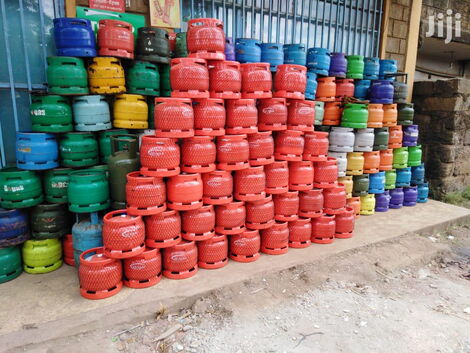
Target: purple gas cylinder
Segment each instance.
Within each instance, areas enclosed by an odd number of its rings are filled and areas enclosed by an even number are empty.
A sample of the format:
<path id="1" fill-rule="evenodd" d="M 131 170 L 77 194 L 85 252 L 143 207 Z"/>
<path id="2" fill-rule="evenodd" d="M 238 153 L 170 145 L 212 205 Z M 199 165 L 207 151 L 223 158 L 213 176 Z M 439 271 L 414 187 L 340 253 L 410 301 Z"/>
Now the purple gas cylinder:
<path id="1" fill-rule="evenodd" d="M 345 53 L 337 53 L 337 52 L 331 54 L 331 58 L 329 72 L 329 76 L 332 77 L 344 78 L 346 77 L 347 65 L 347 60 L 345 56 Z"/>
<path id="2" fill-rule="evenodd" d="M 393 209 L 398 209 L 402 207 L 403 205 L 404 199 L 404 195 L 403 188 L 396 188 L 389 191 L 390 197 L 389 207 Z"/>
<path id="3" fill-rule="evenodd" d="M 417 186 L 410 186 L 412 187 L 403 188 L 404 194 L 404 200 L 403 205 L 406 206 L 415 206 L 417 202 Z"/>
<path id="4" fill-rule="evenodd" d="M 384 193 L 376 194 L 375 195 L 376 202 L 375 209 L 376 212 L 386 212 L 389 210 L 390 194 L 388 190 L 387 189 Z"/>
<path id="5" fill-rule="evenodd" d="M 226 61 L 235 61 L 236 59 L 235 50 L 235 46 L 232 38 L 230 37 L 226 37 L 225 42 L 225 51 Z"/>
<path id="6" fill-rule="evenodd" d="M 418 125 L 410 125 L 406 126 L 403 126 L 403 138 L 402 145 L 403 147 L 416 146 L 418 141 L 419 132 L 418 127 Z"/>

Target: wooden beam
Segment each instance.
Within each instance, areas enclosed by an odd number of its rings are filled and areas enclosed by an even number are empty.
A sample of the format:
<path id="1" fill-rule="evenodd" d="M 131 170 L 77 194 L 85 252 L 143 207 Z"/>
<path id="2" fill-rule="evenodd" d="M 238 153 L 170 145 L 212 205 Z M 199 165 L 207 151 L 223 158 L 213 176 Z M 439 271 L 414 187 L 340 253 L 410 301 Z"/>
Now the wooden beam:
<path id="1" fill-rule="evenodd" d="M 392 0 L 384 0 L 382 22 L 381 34 L 379 46 L 379 56 L 381 59 L 385 59 L 387 43 L 388 34 L 388 30 L 390 23 L 390 9 Z"/>
<path id="2" fill-rule="evenodd" d="M 65 5 L 66 17 L 72 17 L 72 18 L 76 17 L 76 0 L 65 0 Z"/>
<path id="3" fill-rule="evenodd" d="M 408 74 L 408 94 L 407 101 L 411 102 L 412 95 L 413 89 L 414 78 L 416 67 L 418 47 L 419 34 L 420 24 L 422 5 L 422 0 L 412 0 L 407 42 L 405 61 L 405 67 L 404 71 Z"/>

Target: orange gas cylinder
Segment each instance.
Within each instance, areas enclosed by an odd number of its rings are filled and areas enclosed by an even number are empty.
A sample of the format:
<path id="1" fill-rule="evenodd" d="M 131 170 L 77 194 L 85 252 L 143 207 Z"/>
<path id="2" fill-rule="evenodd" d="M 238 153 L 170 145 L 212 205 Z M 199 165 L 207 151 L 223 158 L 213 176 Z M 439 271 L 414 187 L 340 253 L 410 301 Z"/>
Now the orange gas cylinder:
<path id="1" fill-rule="evenodd" d="M 156 98 L 155 101 L 154 113 L 155 135 L 158 137 L 181 138 L 185 138 L 194 136 L 194 114 L 190 99 L 182 98 Z"/>
<path id="2" fill-rule="evenodd" d="M 288 111 L 285 98 L 272 98 L 270 99 L 262 99 L 258 101 L 258 129 L 261 131 L 276 131 L 285 130 L 287 127 L 286 122 L 287 124 Z"/>
<path id="3" fill-rule="evenodd" d="M 340 125 L 342 113 L 343 109 L 341 107 L 341 103 L 339 102 L 326 102 L 325 105 L 324 110 L 323 125 L 333 126 L 337 126 Z"/>
<path id="4" fill-rule="evenodd" d="M 302 161 L 298 162 L 289 162 L 289 190 L 309 190 L 313 188 L 314 173 L 313 162 L 309 161 Z"/>
<path id="5" fill-rule="evenodd" d="M 237 234 L 241 233 L 245 230 L 245 226 L 246 210 L 245 205 L 243 201 L 237 201 L 226 204 L 215 207 L 216 219 L 216 223 L 215 232 L 222 234 Z"/>
<path id="6" fill-rule="evenodd" d="M 303 191 L 299 193 L 299 217 L 312 218 L 320 217 L 323 212 L 323 206 L 324 202 L 323 191 L 322 189 L 311 189 L 313 190 Z"/>
<path id="7" fill-rule="evenodd" d="M 315 162 L 322 161 L 326 161 L 327 159 L 329 143 L 328 136 L 328 132 L 314 131 L 313 132 L 305 134 L 304 139 L 305 142 L 304 145 L 303 159 Z"/>
<path id="8" fill-rule="evenodd" d="M 403 134 L 402 127 L 401 125 L 397 125 L 395 126 L 390 126 L 389 129 L 389 143 L 388 145 L 389 149 L 394 149 L 402 147 Z"/>
<path id="9" fill-rule="evenodd" d="M 324 244 L 333 243 L 335 236 L 335 227 L 336 229 L 335 220 L 335 215 L 327 215 L 325 214 L 317 218 L 312 219 L 312 229 L 311 240 L 313 243 Z"/>
<path id="10" fill-rule="evenodd" d="M 287 222 L 275 222 L 272 226 L 266 229 L 261 230 L 261 252 L 272 255 L 279 255 L 284 254 L 288 252 L 289 242 L 289 231 Z"/>
<path id="11" fill-rule="evenodd" d="M 145 218 L 146 234 L 146 238 L 145 242 L 148 247 L 155 248 L 164 248 L 173 246 L 181 241 L 181 219 L 179 213 L 174 210 L 167 210 L 160 214 L 150 216 Z"/>
<path id="12" fill-rule="evenodd" d="M 383 126 L 385 127 L 389 127 L 396 126 L 397 124 L 398 115 L 397 104 L 384 104 L 383 107 L 384 113 Z"/>
<path id="13" fill-rule="evenodd" d="M 194 127 L 195 135 L 208 136 L 221 136 L 225 134 L 225 129 L 226 113 L 223 100 L 210 98 L 211 99 L 197 99 L 193 100 L 194 122 Z"/>
<path id="14" fill-rule="evenodd" d="M 234 196 L 237 200 L 246 201 L 255 201 L 263 199 L 266 197 L 266 177 L 264 171 L 263 166 L 257 166 L 253 167 L 250 167 L 246 169 L 236 171 L 234 178 Z"/>
<path id="15" fill-rule="evenodd" d="M 383 105 L 381 104 L 369 104 L 368 107 L 368 116 L 367 127 L 370 128 L 379 128 L 383 127 L 384 114 Z"/>
<path id="16" fill-rule="evenodd" d="M 355 223 L 355 217 L 353 208 L 347 206 L 344 211 L 340 213 L 335 216 L 335 238 L 340 238 L 344 239 L 352 237 Z"/>
<path id="17" fill-rule="evenodd" d="M 387 149 L 385 150 L 381 150 L 380 153 L 380 161 L 379 170 L 382 171 L 392 170 L 393 160 L 393 149 Z"/>
<path id="18" fill-rule="evenodd" d="M 289 247 L 294 248 L 305 248 L 311 245 L 311 235 L 312 231 L 311 220 L 310 218 L 299 218 L 297 221 L 289 222 L 288 226 L 289 230 Z"/>
<path id="19" fill-rule="evenodd" d="M 315 110 L 315 102 L 308 100 L 288 100 L 288 113 L 287 128 L 290 130 L 297 130 L 305 132 L 314 132 Z"/>
<path id="20" fill-rule="evenodd" d="M 224 52 L 225 48 L 225 36 L 222 21 L 214 18 L 196 18 L 188 21 L 188 27 L 186 39 L 189 56 L 209 60 L 225 60 L 225 56 Z"/>
<path id="21" fill-rule="evenodd" d="M 162 260 L 160 250 L 156 249 L 146 248 L 144 252 L 137 256 L 123 260 L 124 280 L 124 285 L 131 288 L 145 288 L 153 286 L 159 283 L 162 277 Z"/>
<path id="22" fill-rule="evenodd" d="M 147 216 L 160 213 L 166 210 L 166 185 L 161 177 L 156 177 L 144 176 L 138 171 L 127 174 L 126 194 L 127 206 L 127 214 L 134 215 Z"/>
<path id="23" fill-rule="evenodd" d="M 205 205 L 197 209 L 184 212 L 183 211 L 181 215 L 182 223 L 182 235 L 183 239 L 187 240 L 196 241 L 201 241 L 206 240 L 214 236 L 215 220 L 215 214 L 214 209 L 212 205 Z"/>
<path id="24" fill-rule="evenodd" d="M 274 162 L 274 142 L 271 131 L 265 131 L 252 134 L 248 135 L 249 148 L 250 156 L 250 166 L 256 166 L 270 164 Z"/>
<path id="25" fill-rule="evenodd" d="M 272 75 L 270 69 L 270 64 L 268 63 L 258 62 L 260 63 L 246 63 L 240 65 L 240 69 L 242 76 L 242 97 L 255 99 L 270 98 L 272 97 Z"/>
<path id="26" fill-rule="evenodd" d="M 364 166 L 363 173 L 366 174 L 373 174 L 379 172 L 380 162 L 380 151 L 373 151 L 371 152 L 365 152 L 363 153 L 364 159 Z"/>
<path id="27" fill-rule="evenodd" d="M 134 36 L 132 30 L 132 25 L 126 22 L 116 20 L 104 19 L 99 21 L 99 25 L 97 39 L 98 49 L 99 47 L 98 56 L 110 56 L 130 59 L 134 59 Z"/>
<path id="28" fill-rule="evenodd" d="M 225 135 L 217 137 L 216 145 L 217 149 L 217 168 L 224 170 L 237 170 L 244 169 L 249 167 L 249 144 L 247 139 L 247 135 Z"/>
<path id="29" fill-rule="evenodd" d="M 261 200 L 246 203 L 246 220 L 245 224 L 247 228 L 252 229 L 265 229 L 271 227 L 275 223 L 274 216 L 274 204 L 272 200 L 272 196 L 270 195 Z"/>
<path id="30" fill-rule="evenodd" d="M 217 234 L 211 238 L 207 240 L 197 242 L 198 252 L 198 265 L 200 268 L 211 269 L 216 269 L 224 267 L 228 262 L 228 240 L 226 235 L 222 234 Z"/>
<path id="31" fill-rule="evenodd" d="M 194 58 L 177 58 L 171 60 L 170 79 L 170 84 L 172 89 L 171 96 L 177 98 L 209 98 L 209 74 L 206 62 L 204 59 Z"/>
<path id="32" fill-rule="evenodd" d="M 335 100 L 336 92 L 336 88 L 335 77 L 318 77 L 317 80 L 316 101 L 330 102 L 334 102 Z"/>
<path id="33" fill-rule="evenodd" d="M 71 266 L 75 266 L 74 255 L 73 245 L 72 234 L 66 234 L 63 239 L 62 243 L 63 255 L 63 259 L 66 264 Z"/>
<path id="34" fill-rule="evenodd" d="M 102 299 L 110 297 L 118 293 L 122 288 L 122 265 L 120 260 L 109 258 L 105 256 L 103 248 L 99 247 L 100 248 L 94 248 L 84 251 L 80 256 L 80 264 L 78 272 L 80 285 L 80 294 L 87 299 Z"/>
<path id="35" fill-rule="evenodd" d="M 183 139 L 183 142 L 181 148 L 181 169 L 183 172 L 194 173 L 207 173 L 215 170 L 216 166 L 215 164 L 216 160 L 216 146 L 212 138 L 208 136 L 195 136 L 195 137 Z"/>
<path id="36" fill-rule="evenodd" d="M 196 242 L 183 240 L 176 245 L 163 249 L 163 275 L 168 278 L 173 279 L 185 279 L 194 276 L 198 270 L 198 254 Z"/>
<path id="37" fill-rule="evenodd" d="M 241 97 L 242 78 L 240 70 L 240 64 L 235 61 L 216 61 L 211 63 L 209 68 L 210 84 L 210 95 L 212 98 L 229 99 L 240 99 Z"/>
<path id="38" fill-rule="evenodd" d="M 360 197 L 352 197 L 347 199 L 347 207 L 348 207 L 352 208 L 356 219 L 360 217 L 360 210 L 361 206 Z"/>
<path id="39" fill-rule="evenodd" d="M 202 180 L 200 174 L 194 173 L 185 174 L 181 174 L 171 177 L 167 181 L 167 207 L 172 209 L 185 211 L 197 209 L 201 207 L 203 203 L 202 199 L 203 193 L 203 189 Z"/>
<path id="40" fill-rule="evenodd" d="M 297 161 L 301 161 L 304 148 L 304 143 L 303 132 L 299 131 L 291 130 L 287 130 L 278 132 L 275 138 L 275 151 L 274 156 L 276 160 Z"/>
<path id="41" fill-rule="evenodd" d="M 326 188 L 335 187 L 338 175 L 338 170 L 336 158 L 328 157 L 326 161 L 316 162 L 314 164 L 314 187 L 319 188 Z"/>
<path id="42" fill-rule="evenodd" d="M 230 236 L 230 240 L 229 253 L 230 259 L 239 262 L 253 262 L 257 260 L 260 256 L 261 237 L 258 230 L 246 230 L 239 234 L 234 235 Z"/>
<path id="43" fill-rule="evenodd" d="M 145 249 L 145 226 L 141 216 L 133 216 L 126 213 L 126 210 L 117 210 L 107 213 L 103 218 L 103 231 L 102 229 L 104 253 L 107 257 L 119 259 L 129 258 L 141 254 Z"/>
<path id="44" fill-rule="evenodd" d="M 274 81 L 274 97 L 297 99 L 305 100 L 305 93 L 307 81 L 307 71 L 306 67 L 301 65 L 287 64 L 277 65 Z"/>
<path id="45" fill-rule="evenodd" d="M 203 188 L 203 200 L 204 204 L 218 205 L 230 203 L 233 199 L 232 195 L 233 191 L 233 179 L 231 173 L 228 171 L 220 170 L 216 170 L 211 172 L 202 174 Z"/>
<path id="46" fill-rule="evenodd" d="M 349 97 L 354 97 L 354 90 L 355 88 L 354 83 L 354 79 L 343 79 L 337 78 L 336 81 L 336 100 L 340 102 L 343 101 L 344 98 Z"/>
<path id="47" fill-rule="evenodd" d="M 279 194 L 284 193 L 288 191 L 289 183 L 289 170 L 287 161 L 276 161 L 273 163 L 265 166 L 264 169 L 266 177 L 266 193 L 271 194 Z"/>
<path id="48" fill-rule="evenodd" d="M 339 185 L 339 186 L 331 188 L 325 189 L 323 190 L 324 202 L 324 212 L 327 214 L 331 214 L 335 215 L 343 212 L 345 208 L 346 204 L 346 194 L 345 189 L 343 185 Z"/>
<path id="49" fill-rule="evenodd" d="M 227 100 L 226 105 L 226 134 L 250 134 L 258 132 L 257 126 L 258 118 L 258 112 L 255 103 L 255 99 L 239 99 L 235 100 Z"/>
<path id="50" fill-rule="evenodd" d="M 176 175 L 180 173 L 180 148 L 176 143 L 176 139 L 164 138 L 160 138 L 150 135 L 143 135 L 141 141 L 140 156 L 141 168 L 140 170 L 143 175 L 148 176 L 167 177 Z"/>
<path id="51" fill-rule="evenodd" d="M 288 222 L 294 221 L 298 219 L 299 203 L 299 195 L 298 191 L 292 191 L 281 194 L 273 195 L 273 199 L 275 212 L 275 220 L 279 221 Z"/>

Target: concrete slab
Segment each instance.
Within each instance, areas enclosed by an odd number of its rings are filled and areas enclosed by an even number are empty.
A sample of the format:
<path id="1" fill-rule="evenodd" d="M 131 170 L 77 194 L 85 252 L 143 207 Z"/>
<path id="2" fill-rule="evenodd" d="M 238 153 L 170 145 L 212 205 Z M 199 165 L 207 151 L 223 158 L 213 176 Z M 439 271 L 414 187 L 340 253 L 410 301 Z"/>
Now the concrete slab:
<path id="1" fill-rule="evenodd" d="M 263 256 L 257 261 L 249 264 L 230 262 L 225 268 L 211 271 L 201 269 L 195 277 L 181 281 L 164 279 L 155 287 L 137 290 L 125 288 L 117 295 L 109 299 L 97 301 L 86 300 L 79 295 L 76 270 L 65 265 L 60 269 L 52 273 L 43 275 L 33 275 L 23 274 L 16 280 L 0 285 L 0 347 L 6 350 L 59 337 L 77 334 L 98 327 L 106 327 L 113 323 L 119 323 L 143 319 L 153 316 L 161 304 L 170 307 L 182 302 L 189 302 L 211 291 L 250 279 L 296 266 L 320 261 L 324 258 L 376 243 L 415 233 L 430 233 L 440 231 L 451 225 L 470 221 L 470 210 L 434 201 L 416 207 L 393 210 L 367 217 L 363 216 L 357 221 L 355 235 L 352 239 L 336 241 L 328 245 L 314 245 L 305 249 L 291 249 L 287 254 L 279 256 Z M 30 328 L 34 326 L 34 335 L 30 334 Z"/>

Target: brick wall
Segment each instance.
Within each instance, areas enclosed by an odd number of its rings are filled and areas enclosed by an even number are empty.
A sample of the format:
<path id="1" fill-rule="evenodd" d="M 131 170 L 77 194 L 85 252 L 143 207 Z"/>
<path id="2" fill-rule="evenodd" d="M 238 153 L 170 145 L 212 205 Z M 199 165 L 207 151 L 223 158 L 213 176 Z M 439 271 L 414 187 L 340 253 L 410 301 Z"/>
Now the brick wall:
<path id="1" fill-rule="evenodd" d="M 387 37 L 386 48 L 385 47 L 386 52 L 385 59 L 395 59 L 398 63 L 398 71 L 404 71 L 406 48 L 408 33 L 409 21 L 411 9 L 411 0 L 392 0 L 391 2 Z"/>

